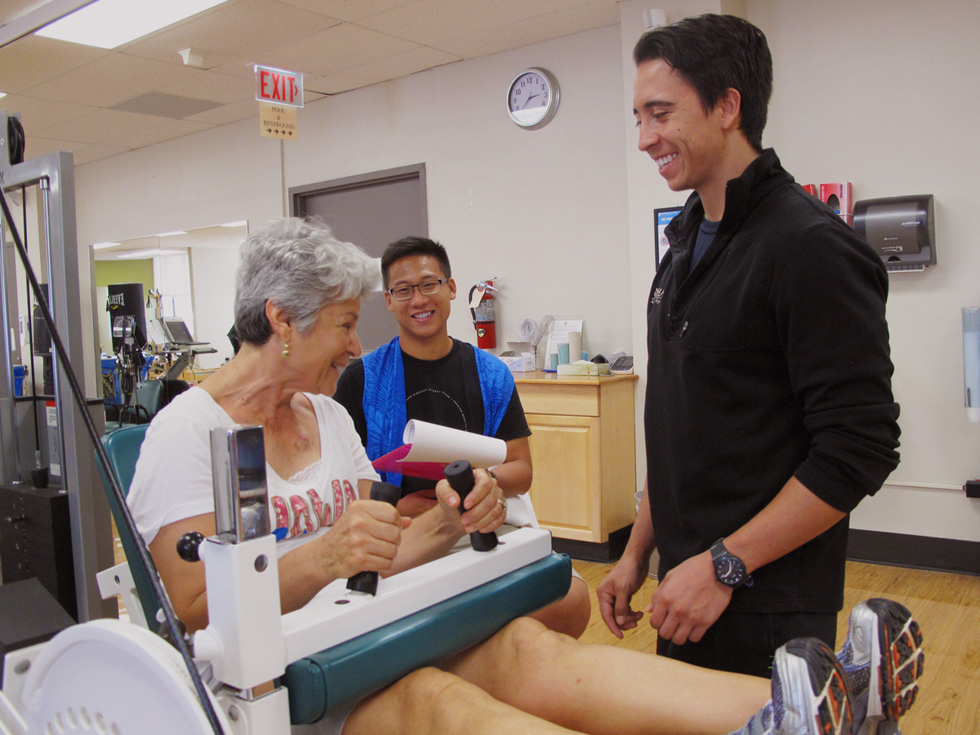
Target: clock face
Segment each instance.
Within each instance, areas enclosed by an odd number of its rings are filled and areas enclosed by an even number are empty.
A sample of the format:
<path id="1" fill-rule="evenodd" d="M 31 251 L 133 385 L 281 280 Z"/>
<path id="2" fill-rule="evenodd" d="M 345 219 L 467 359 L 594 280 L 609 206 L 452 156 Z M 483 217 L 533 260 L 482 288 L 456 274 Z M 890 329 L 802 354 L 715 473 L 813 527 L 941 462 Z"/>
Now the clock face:
<path id="1" fill-rule="evenodd" d="M 529 69 L 516 77 L 510 86 L 507 99 L 509 116 L 519 126 L 530 129 L 538 128 L 548 123 L 554 116 L 557 110 L 559 92 L 557 82 L 549 73 L 542 69 Z"/>
<path id="2" fill-rule="evenodd" d="M 723 581 L 727 583 L 738 581 L 741 575 L 740 565 L 734 559 L 728 558 L 724 558 L 716 561 L 715 563 L 717 576 Z"/>

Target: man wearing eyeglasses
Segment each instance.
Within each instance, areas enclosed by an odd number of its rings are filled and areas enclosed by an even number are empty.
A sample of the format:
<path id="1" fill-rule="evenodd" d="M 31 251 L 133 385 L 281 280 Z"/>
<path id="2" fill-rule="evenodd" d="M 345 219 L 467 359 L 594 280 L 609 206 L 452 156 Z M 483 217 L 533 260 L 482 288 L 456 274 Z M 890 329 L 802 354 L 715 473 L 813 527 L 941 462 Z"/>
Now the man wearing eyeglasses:
<path id="1" fill-rule="evenodd" d="M 477 482 L 496 482 L 506 495 L 508 524 L 518 526 L 538 524 L 527 493 L 533 476 L 528 437 L 530 432 L 511 373 L 499 358 L 449 336 L 447 323 L 457 291 L 445 247 L 429 238 L 406 237 L 388 246 L 381 259 L 384 299 L 398 322 L 400 336 L 345 368 L 333 398 L 347 409 L 372 461 L 401 446 L 404 427 L 410 418 L 503 439 L 507 447 L 506 461 L 490 470 L 476 470 Z M 590 606 L 587 585 L 578 577 L 566 598 L 534 615 L 549 627 L 578 637 L 588 623 Z M 402 499 L 397 506 L 403 515 L 416 516 L 436 504 L 433 481 L 382 472 L 382 479 L 402 487 Z"/>

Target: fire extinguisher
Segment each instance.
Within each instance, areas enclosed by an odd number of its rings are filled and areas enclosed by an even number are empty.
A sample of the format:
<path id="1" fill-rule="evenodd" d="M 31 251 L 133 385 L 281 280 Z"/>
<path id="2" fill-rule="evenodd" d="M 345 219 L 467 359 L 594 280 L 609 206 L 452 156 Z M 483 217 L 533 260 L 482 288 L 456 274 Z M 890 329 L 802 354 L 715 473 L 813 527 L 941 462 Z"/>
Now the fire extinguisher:
<path id="1" fill-rule="evenodd" d="M 497 291 L 491 279 L 479 283 L 472 287 L 469 292 L 470 308 L 477 334 L 477 346 L 482 349 L 492 349 L 496 347 L 494 299 L 493 292 Z M 478 291 L 479 295 L 475 296 Z"/>

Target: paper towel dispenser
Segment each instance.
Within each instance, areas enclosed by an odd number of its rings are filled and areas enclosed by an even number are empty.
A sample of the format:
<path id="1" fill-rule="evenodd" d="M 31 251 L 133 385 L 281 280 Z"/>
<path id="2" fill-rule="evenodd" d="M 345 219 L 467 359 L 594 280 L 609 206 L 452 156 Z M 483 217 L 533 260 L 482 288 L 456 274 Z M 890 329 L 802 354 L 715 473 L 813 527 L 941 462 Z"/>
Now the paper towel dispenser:
<path id="1" fill-rule="evenodd" d="M 864 238 L 880 256 L 889 271 L 924 270 L 925 266 L 937 264 L 935 244 L 934 199 L 932 194 L 881 198 L 857 201 L 853 206 L 853 226 L 856 232 Z"/>

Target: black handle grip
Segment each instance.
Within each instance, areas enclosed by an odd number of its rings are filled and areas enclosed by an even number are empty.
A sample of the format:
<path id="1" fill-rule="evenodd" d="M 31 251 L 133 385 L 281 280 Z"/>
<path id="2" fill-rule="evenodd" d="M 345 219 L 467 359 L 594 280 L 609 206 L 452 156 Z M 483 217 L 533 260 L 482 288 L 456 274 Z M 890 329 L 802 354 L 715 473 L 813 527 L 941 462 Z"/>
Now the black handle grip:
<path id="1" fill-rule="evenodd" d="M 469 462 L 465 460 L 459 460 L 445 467 L 445 476 L 450 485 L 460 495 L 460 503 L 459 510 L 461 514 L 465 511 L 463 501 L 475 485 L 475 479 L 472 468 Z M 476 551 L 490 551 L 498 545 L 498 539 L 494 532 L 487 533 L 475 532 L 470 534 L 471 544 Z"/>
<path id="2" fill-rule="evenodd" d="M 357 574 L 348 579 L 347 589 L 353 591 L 365 594 L 375 595 L 378 587 L 378 573 L 373 571 L 365 571 Z M 371 484 L 370 499 L 388 503 L 395 506 L 400 498 L 402 489 L 389 483 L 376 481 Z"/>
<path id="3" fill-rule="evenodd" d="M 185 534 L 177 541 L 177 552 L 181 559 L 190 562 L 195 562 L 200 561 L 199 550 L 199 546 L 204 541 L 204 537 L 200 532 L 193 531 Z"/>

